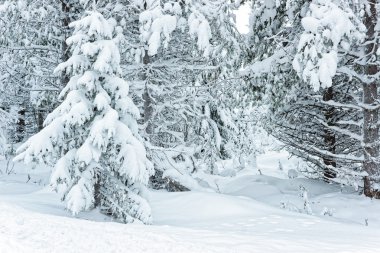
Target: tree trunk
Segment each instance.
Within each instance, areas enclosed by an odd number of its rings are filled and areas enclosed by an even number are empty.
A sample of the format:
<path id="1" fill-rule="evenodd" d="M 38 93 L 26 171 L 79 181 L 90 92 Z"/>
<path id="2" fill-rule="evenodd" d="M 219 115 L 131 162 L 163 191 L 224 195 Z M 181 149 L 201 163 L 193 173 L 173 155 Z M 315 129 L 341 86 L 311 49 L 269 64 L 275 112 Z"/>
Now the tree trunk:
<path id="1" fill-rule="evenodd" d="M 17 142 L 21 142 L 24 141 L 25 133 L 25 129 L 26 125 L 25 116 L 26 111 L 25 108 L 20 108 L 20 110 L 18 112 L 17 130 L 17 135 L 16 140 Z"/>
<path id="2" fill-rule="evenodd" d="M 336 152 L 336 140 L 335 133 L 330 129 L 326 127 L 324 130 L 324 142 L 326 146 L 328 151 L 335 155 Z M 324 174 L 325 181 L 336 177 L 336 173 L 334 169 L 336 166 L 336 162 L 333 158 L 329 157 L 324 157 L 323 161 L 325 165 Z M 334 107 L 330 106 L 332 107 L 327 108 L 324 112 L 325 119 L 328 125 L 328 126 L 332 126 L 333 124 L 332 120 L 335 112 Z M 334 95 L 332 87 L 328 87 L 324 92 L 323 97 L 323 101 L 328 101 L 332 100 Z"/>
<path id="3" fill-rule="evenodd" d="M 150 95 L 148 84 L 148 77 L 146 70 L 147 71 L 145 68 L 142 78 L 143 81 L 145 81 L 145 87 L 143 95 L 144 105 L 144 123 L 146 127 L 145 131 L 148 136 L 149 137 L 153 132 L 153 127 L 151 121 L 151 119 L 153 115 L 153 110 L 152 99 Z M 147 50 L 145 50 L 145 53 L 143 59 L 143 64 L 146 65 L 150 64 L 151 60 Z M 148 10 L 148 4 L 146 1 L 144 4 L 144 10 Z"/>
<path id="4" fill-rule="evenodd" d="M 37 125 L 38 129 L 36 130 L 40 131 L 44 128 L 43 124 L 44 120 L 44 112 L 41 110 L 37 110 L 36 114 L 38 115 L 36 115 L 37 121 Z"/>
<path id="5" fill-rule="evenodd" d="M 67 0 L 61 0 L 62 16 L 63 16 L 62 21 L 62 35 L 61 58 L 61 62 L 64 62 L 68 60 L 70 56 L 69 48 L 66 42 L 67 38 L 69 37 L 70 33 L 69 25 L 71 21 L 70 16 L 70 8 L 69 1 Z M 67 84 L 69 82 L 70 78 L 65 72 L 61 72 L 61 88 L 64 88 Z"/>
<path id="6" fill-rule="evenodd" d="M 379 169 L 379 164 L 378 160 L 379 154 L 379 123 L 378 125 L 379 112 L 377 99 L 378 93 L 377 88 L 377 81 L 374 80 L 370 83 L 363 83 L 363 102 L 365 106 L 363 106 L 363 115 L 364 119 L 363 126 L 363 145 L 364 157 L 363 168 L 368 174 L 364 179 L 364 194 L 369 197 L 373 197 L 380 198 L 380 192 L 374 188 L 374 184 L 376 183 Z M 377 0 L 369 0 L 368 2 L 370 9 L 370 13 L 366 12 L 365 23 L 367 30 L 367 39 L 366 54 L 368 57 L 368 62 L 366 68 L 366 75 L 370 76 L 375 75 L 378 71 L 377 65 L 372 61 L 372 57 L 376 54 L 377 49 L 375 29 L 377 22 L 377 17 L 376 8 Z"/>
<path id="7" fill-rule="evenodd" d="M 146 124 L 146 128 L 145 130 L 148 135 L 148 136 L 153 133 L 153 127 L 151 121 L 151 119 L 153 115 L 153 111 L 152 98 L 151 98 L 148 86 L 147 74 L 145 73 L 144 72 L 143 79 L 145 82 L 145 87 L 143 95 L 144 105 L 144 123 Z M 148 52 L 146 49 L 143 59 L 143 64 L 147 66 L 150 62 L 150 55 L 149 57 Z"/>

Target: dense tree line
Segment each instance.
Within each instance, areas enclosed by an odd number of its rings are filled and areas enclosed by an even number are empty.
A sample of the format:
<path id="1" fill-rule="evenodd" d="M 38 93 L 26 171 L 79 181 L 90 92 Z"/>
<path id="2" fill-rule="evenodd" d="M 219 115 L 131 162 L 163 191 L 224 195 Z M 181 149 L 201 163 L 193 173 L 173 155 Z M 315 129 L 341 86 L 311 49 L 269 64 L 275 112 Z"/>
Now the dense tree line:
<path id="1" fill-rule="evenodd" d="M 290 153 L 304 159 L 309 165 L 306 175 L 334 182 L 361 186 L 367 196 L 378 197 L 379 168 L 378 37 L 378 1 L 298 0 L 265 0 L 237 1 L 211 0 L 117 0 L 97 1 L 75 0 L 24 0 L 16 1 L 2 0 L 0 4 L 0 94 L 3 153 L 7 144 L 20 145 L 15 160 L 49 164 L 53 169 L 51 184 L 62 193 L 68 208 L 74 213 L 96 207 L 124 222 L 139 220 L 149 224 L 152 216 L 144 194 L 146 186 L 174 191 L 213 188 L 209 175 L 222 175 L 216 163 L 226 159 L 240 160 L 240 169 L 246 165 L 244 159 L 257 152 L 256 133 L 261 123 L 266 131 L 278 139 Z M 235 24 L 235 12 L 242 4 L 250 7 L 250 33 L 240 35 Z"/>
<path id="2" fill-rule="evenodd" d="M 378 1 L 329 1 L 325 0 L 305 1 L 289 1 L 253 1 L 252 31 L 249 37 L 251 48 L 255 53 L 250 65 L 243 75 L 249 76 L 253 93 L 264 98 L 269 106 L 269 112 L 266 116 L 268 131 L 281 140 L 290 152 L 312 164 L 318 177 L 342 183 L 363 185 L 366 196 L 378 197 L 377 183 L 379 175 L 378 162 L 379 143 L 378 132 L 378 58 Z M 259 47 L 255 46 L 259 42 Z"/>

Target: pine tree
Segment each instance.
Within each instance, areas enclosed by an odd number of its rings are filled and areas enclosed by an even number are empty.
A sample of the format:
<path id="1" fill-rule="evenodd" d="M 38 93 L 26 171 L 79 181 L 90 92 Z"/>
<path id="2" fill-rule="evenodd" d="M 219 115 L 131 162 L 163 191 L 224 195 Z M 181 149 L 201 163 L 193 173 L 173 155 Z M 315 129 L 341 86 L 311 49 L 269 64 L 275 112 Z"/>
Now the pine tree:
<path id="1" fill-rule="evenodd" d="M 42 128 L 44 118 L 56 105 L 56 99 L 57 95 L 67 83 L 67 77 L 58 79 L 52 74 L 55 66 L 60 62 L 67 60 L 68 51 L 65 41 L 70 30 L 64 23 L 76 19 L 83 9 L 77 0 L 56 1 L 52 0 L 27 0 L 13 1 L 5 0 L 0 2 L 0 33 L 0 77 L 2 81 L 0 86 L 3 91 L 0 98 L 2 106 L 6 111 L 15 111 L 20 115 L 16 125 L 10 125 L 7 130 L 12 137 L 11 142 L 20 142 Z"/>
<path id="2" fill-rule="evenodd" d="M 369 1 L 365 3 L 358 3 L 350 1 L 316 0 L 310 2 L 306 1 L 264 1 L 256 1 L 254 12 L 253 32 L 251 37 L 256 38 L 253 42 L 257 62 L 248 67 L 249 76 L 259 84 L 269 81 L 270 85 L 254 86 L 257 94 L 268 99 L 271 110 L 270 120 L 272 133 L 284 143 L 292 153 L 312 163 L 321 176 L 329 180 L 337 176 L 339 180 L 346 179 L 352 184 L 364 179 L 364 193 L 371 197 L 379 197 L 377 186 L 379 172 L 378 165 L 378 120 L 377 91 L 375 77 L 378 71 L 377 56 L 377 1 Z M 282 43 L 282 47 L 261 44 L 257 46 L 257 41 L 264 40 L 276 40 Z M 284 26 L 276 21 L 279 14 L 285 19 Z M 298 5 L 295 2 L 299 3 L 299 12 L 289 11 Z"/>
<path id="3" fill-rule="evenodd" d="M 132 222 L 139 220 L 145 223 L 151 223 L 150 209 L 147 201 L 143 198 L 144 188 L 148 181 L 151 172 L 149 163 L 146 158 L 145 149 L 138 134 L 137 120 L 139 116 L 139 111 L 128 96 L 129 90 L 128 83 L 121 78 L 119 43 L 123 38 L 120 27 L 116 27 L 116 21 L 112 19 L 106 20 L 98 11 L 87 12 L 85 17 L 70 24 L 74 31 L 73 35 L 67 39 L 67 43 L 71 48 L 72 55 L 67 61 L 62 63 L 56 68 L 55 73 L 65 72 L 72 77 L 60 94 L 60 98 L 65 100 L 48 116 L 44 123 L 45 127 L 38 133 L 32 137 L 18 149 L 18 155 L 14 160 L 22 160 L 26 162 L 37 161 L 54 165 L 54 171 L 51 178 L 51 184 L 58 190 L 62 192 L 68 208 L 73 214 L 96 207 L 100 207 L 101 211 L 111 215 L 124 222 Z"/>
<path id="4" fill-rule="evenodd" d="M 336 74 L 341 71 L 340 67 L 349 68 L 351 59 L 345 55 L 357 44 L 363 39 L 363 27 L 360 21 L 347 3 L 336 3 L 333 1 L 314 1 L 310 4 L 308 13 L 302 20 L 302 24 L 304 31 L 301 36 L 298 45 L 298 51 L 293 62 L 293 66 L 301 78 L 316 90 L 323 89 L 323 103 L 325 108 L 323 111 L 324 137 L 325 151 L 319 151 L 324 157 L 324 163 L 327 167 L 324 174 L 325 178 L 333 178 L 340 171 L 336 171 L 337 162 L 342 162 L 342 152 L 340 152 L 339 142 L 337 142 L 338 136 L 342 134 L 352 138 L 357 135 L 357 129 L 353 130 L 348 121 L 355 122 L 355 117 L 343 117 L 341 108 L 333 104 L 339 102 L 342 104 L 355 103 L 355 99 L 342 101 L 342 93 L 337 86 L 345 86 L 353 95 L 352 88 L 346 84 L 347 78 L 343 72 L 338 78 Z M 356 112 L 350 115 L 357 115 Z"/>
<path id="5" fill-rule="evenodd" d="M 369 0 L 366 5 L 364 23 L 367 30 L 365 48 L 365 55 L 360 58 L 365 60 L 362 82 L 363 96 L 362 102 L 363 114 L 363 152 L 364 154 L 363 169 L 367 174 L 364 178 L 364 194 L 369 197 L 373 197 L 380 198 L 380 188 L 379 184 L 380 180 L 379 141 L 379 113 L 378 90 L 377 75 L 378 75 L 380 63 L 378 59 L 378 56 L 380 52 L 378 46 L 379 40 L 380 26 L 378 22 L 380 1 L 375 0 Z"/>
<path id="6" fill-rule="evenodd" d="M 152 181 L 155 186 L 175 190 L 199 188 L 197 173 L 212 173 L 215 161 L 222 158 L 220 151 L 229 141 L 223 138 L 232 138 L 228 127 L 222 125 L 221 115 L 231 115 L 229 106 L 222 107 L 226 96 L 222 96 L 223 91 L 234 90 L 231 82 L 223 87 L 219 86 L 221 79 L 231 78 L 232 68 L 238 66 L 238 62 L 232 67 L 233 63 L 241 59 L 234 50 L 238 35 L 231 21 L 231 7 L 226 1 L 125 1 L 115 5 L 98 3 L 98 7 L 106 15 L 114 13 L 124 29 L 124 33 L 128 40 L 123 46 L 125 58 L 122 63 L 126 79 L 133 80 L 132 95 L 142 114 L 141 133 L 145 140 L 149 158 L 155 166 L 156 174 Z M 231 54 L 235 52 L 233 60 L 225 61 Z"/>
<path id="7" fill-rule="evenodd" d="M 255 53 L 254 63 L 247 68 L 252 84 L 253 93 L 269 107 L 266 129 L 283 142 L 291 153 L 301 157 L 310 163 L 319 177 L 331 180 L 339 174 L 339 178 L 358 175 L 360 158 L 360 140 L 356 138 L 360 132 L 360 114 L 356 110 L 356 101 L 359 94 L 357 83 L 353 82 L 349 86 L 350 76 L 345 74 L 342 67 L 352 64 L 352 59 L 348 53 L 359 40 L 362 35 L 359 21 L 346 3 L 335 4 L 331 1 L 264 1 L 257 1 L 254 5 L 252 20 L 252 31 L 250 42 Z M 341 73 L 336 76 L 336 71 Z"/>

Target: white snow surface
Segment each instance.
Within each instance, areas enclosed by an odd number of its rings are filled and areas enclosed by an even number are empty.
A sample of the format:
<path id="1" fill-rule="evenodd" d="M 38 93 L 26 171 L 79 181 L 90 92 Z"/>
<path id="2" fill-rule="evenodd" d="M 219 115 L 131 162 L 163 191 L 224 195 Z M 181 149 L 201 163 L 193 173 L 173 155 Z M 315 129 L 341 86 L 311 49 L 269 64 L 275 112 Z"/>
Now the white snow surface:
<path id="1" fill-rule="evenodd" d="M 48 185 L 50 169 L 41 167 L 31 170 L 20 164 L 8 165 L 6 161 L 0 162 L 0 252 L 113 252 L 192 253 L 225 252 L 248 253 L 295 252 L 374 253 L 379 252 L 380 244 L 380 201 L 365 198 L 350 188 L 333 185 L 300 177 L 287 180 L 287 171 L 296 168 L 296 162 L 287 159 L 286 153 L 270 152 L 257 158 L 257 165 L 263 175 L 259 175 L 257 168 L 247 168 L 232 178 L 217 177 L 216 182 L 219 186 L 219 192 L 187 192 L 169 193 L 161 191 L 150 191 L 150 200 L 154 220 L 151 226 L 115 223 L 95 210 L 81 213 L 74 217 L 64 209 L 64 204 L 60 202 L 59 195 L 51 191 Z M 304 200 L 300 193 L 300 184 L 306 189 L 311 210 L 314 215 L 307 215 L 303 209 Z M 282 165 L 280 171 L 279 160 Z"/>

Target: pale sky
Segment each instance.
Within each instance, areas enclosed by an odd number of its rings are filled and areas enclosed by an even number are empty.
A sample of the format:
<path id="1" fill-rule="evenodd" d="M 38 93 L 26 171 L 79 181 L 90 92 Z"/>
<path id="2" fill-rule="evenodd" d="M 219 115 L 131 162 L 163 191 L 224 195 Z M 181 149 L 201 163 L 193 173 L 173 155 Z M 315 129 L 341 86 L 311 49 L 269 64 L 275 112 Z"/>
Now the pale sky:
<path id="1" fill-rule="evenodd" d="M 249 29 L 248 30 L 249 20 L 249 14 L 250 8 L 248 4 L 241 6 L 239 10 L 236 13 L 236 17 L 237 27 L 240 33 L 248 33 Z"/>

